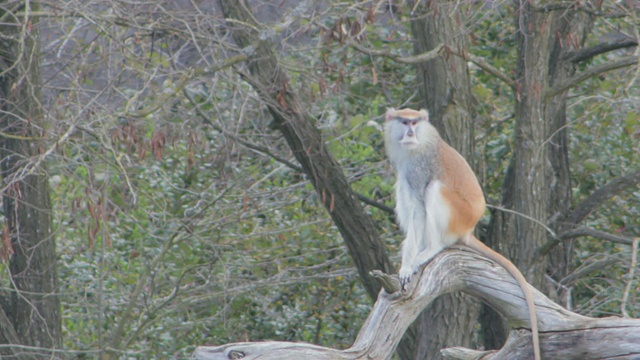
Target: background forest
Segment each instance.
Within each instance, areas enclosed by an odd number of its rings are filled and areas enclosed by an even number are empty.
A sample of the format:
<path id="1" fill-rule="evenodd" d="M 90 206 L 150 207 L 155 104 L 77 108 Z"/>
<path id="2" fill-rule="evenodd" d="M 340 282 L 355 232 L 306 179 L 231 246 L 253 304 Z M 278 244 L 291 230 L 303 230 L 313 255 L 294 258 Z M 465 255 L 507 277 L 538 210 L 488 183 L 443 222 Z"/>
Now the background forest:
<path id="1" fill-rule="evenodd" d="M 107 359 L 188 358 L 196 346 L 264 339 L 302 341 L 338 348 L 349 347 L 371 308 L 379 289 L 365 274 L 374 269 L 395 272 L 401 238 L 393 213 L 393 174 L 384 152 L 382 134 L 383 114 L 387 107 L 427 108 L 444 137 L 470 161 L 482 185 L 489 205 L 477 235 L 515 263 L 534 286 L 568 309 L 589 316 L 640 316 L 639 279 L 636 257 L 640 226 L 640 110 L 639 51 L 640 7 L 636 1 L 504 1 L 384 0 L 346 1 L 64 0 L 24 1 L 0 0 L 0 170 L 2 174 L 2 228 L 0 284 L 0 355 L 10 358 L 94 358 Z M 456 293 L 425 312 L 408 333 L 396 356 L 403 359 L 437 359 L 442 346 L 500 347 L 506 335 L 502 321 L 478 301 Z"/>

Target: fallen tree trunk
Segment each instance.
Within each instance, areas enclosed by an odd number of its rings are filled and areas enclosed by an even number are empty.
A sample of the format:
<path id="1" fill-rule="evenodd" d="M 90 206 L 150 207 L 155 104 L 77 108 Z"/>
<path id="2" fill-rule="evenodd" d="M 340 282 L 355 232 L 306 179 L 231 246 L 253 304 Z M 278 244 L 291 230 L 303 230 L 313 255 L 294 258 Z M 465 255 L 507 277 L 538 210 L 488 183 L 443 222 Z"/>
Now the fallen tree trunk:
<path id="1" fill-rule="evenodd" d="M 506 344 L 498 351 L 481 351 L 459 348 L 442 349 L 444 356 L 451 359 L 492 359 L 533 359 L 532 341 L 526 303 L 521 290 L 515 281 L 503 268 L 469 249 L 456 247 L 445 250 L 424 267 L 421 276 L 415 286 L 405 293 L 399 292 L 388 293 L 382 290 L 368 318 L 363 325 L 353 345 L 348 349 L 340 350 L 302 343 L 282 342 L 236 343 L 213 347 L 198 347 L 191 359 L 208 360 L 239 359 L 283 360 L 290 359 L 390 359 L 404 332 L 426 306 L 440 295 L 456 291 L 463 291 L 482 299 L 507 318 L 512 329 Z M 589 318 L 571 312 L 554 303 L 540 292 L 532 288 L 537 310 L 542 356 L 546 359 L 640 359 L 640 319 L 606 318 Z M 386 289 L 397 289 L 397 281 L 393 277 L 383 276 Z"/>

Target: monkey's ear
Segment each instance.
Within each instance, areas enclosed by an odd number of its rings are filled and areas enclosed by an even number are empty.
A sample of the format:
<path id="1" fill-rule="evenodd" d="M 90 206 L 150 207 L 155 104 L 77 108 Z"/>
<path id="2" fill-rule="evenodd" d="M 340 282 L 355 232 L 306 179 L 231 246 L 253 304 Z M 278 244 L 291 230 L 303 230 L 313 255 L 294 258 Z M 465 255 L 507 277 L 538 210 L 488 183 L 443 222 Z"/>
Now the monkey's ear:
<path id="1" fill-rule="evenodd" d="M 424 118 L 424 120 L 429 121 L 429 115 L 427 110 L 425 109 L 421 109 L 419 112 L 422 118 Z"/>
<path id="2" fill-rule="evenodd" d="M 388 121 L 393 120 L 394 117 L 395 119 L 396 111 L 394 108 L 387 108 L 387 110 L 385 116 L 385 120 Z"/>

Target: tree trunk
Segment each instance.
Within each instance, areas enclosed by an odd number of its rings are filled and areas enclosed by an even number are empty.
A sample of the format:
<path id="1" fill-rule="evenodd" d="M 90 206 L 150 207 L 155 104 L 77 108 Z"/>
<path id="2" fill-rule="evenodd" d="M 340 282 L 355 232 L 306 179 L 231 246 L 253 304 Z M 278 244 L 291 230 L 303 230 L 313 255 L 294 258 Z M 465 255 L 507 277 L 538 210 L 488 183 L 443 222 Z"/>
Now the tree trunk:
<path id="1" fill-rule="evenodd" d="M 0 28 L 3 37 L 0 46 L 1 70 L 4 74 L 0 79 L 0 123 L 2 134 L 0 138 L 0 165 L 5 226 L 2 235 L 2 253 L 8 258 L 11 277 L 11 288 L 0 292 L 2 307 L 0 314 L 0 343 L 39 348 L 33 350 L 17 347 L 4 347 L 0 353 L 26 359 L 50 359 L 56 357 L 51 351 L 61 347 L 61 326 L 60 303 L 57 290 L 56 255 L 53 233 L 48 178 L 41 154 L 43 147 L 41 140 L 45 135 L 43 114 L 40 106 L 39 52 L 37 38 L 37 25 L 33 19 L 25 19 L 23 15 L 7 14 L 8 10 L 2 8 L 0 12 L 5 22 Z M 12 10 L 27 13 L 29 5 L 12 8 Z M 24 22 L 5 23 L 19 19 Z"/>
<path id="2" fill-rule="evenodd" d="M 435 49 L 441 44 L 445 46 L 444 51 L 446 55 L 416 65 L 419 90 L 419 106 L 429 110 L 430 119 L 445 141 L 461 153 L 474 168 L 474 143 L 475 99 L 471 91 L 471 84 L 467 64 L 463 57 L 451 55 L 450 52 L 463 53 L 468 50 L 467 37 L 461 35 L 464 24 L 461 19 L 458 6 L 454 3 L 442 1 L 428 0 L 419 3 L 411 23 L 411 29 L 414 40 L 414 53 L 419 54 Z M 443 359 L 439 349 L 452 346 L 471 346 L 473 331 L 479 312 L 479 303 L 474 299 L 461 293 L 445 294 L 435 301 L 423 312 L 414 325 L 416 349 L 413 353 L 412 359 Z M 403 343 L 401 347 L 410 347 L 413 345 Z"/>
<path id="3" fill-rule="evenodd" d="M 536 251 L 544 244 L 547 235 L 543 226 L 536 222 L 546 223 L 549 208 L 547 204 L 550 197 L 551 181 L 545 142 L 548 131 L 546 115 L 545 89 L 548 85 L 549 75 L 548 61 L 552 48 L 554 32 L 554 23 L 551 14 L 534 12 L 529 2 L 514 0 L 516 36 L 518 47 L 517 51 L 516 76 L 515 136 L 512 159 L 502 189 L 502 207 L 513 210 L 518 214 L 493 209 L 488 238 L 492 239 L 494 247 L 512 261 L 535 287 L 539 288 L 543 285 L 544 263 Z M 483 326 L 492 329 L 487 331 L 487 335 L 502 336 L 507 332 L 497 329 L 501 325 L 494 322 Z M 485 345 L 493 348 L 500 345 L 504 339 L 488 337 L 485 341 Z M 492 317 L 494 312 L 490 309 L 484 309 L 489 315 L 483 317 L 488 318 Z"/>
<path id="4" fill-rule="evenodd" d="M 546 135 L 547 139 L 547 148 L 551 169 L 552 186 L 550 190 L 547 214 L 551 220 L 557 220 L 549 222 L 552 228 L 556 233 L 562 233 L 573 225 L 567 224 L 563 221 L 570 211 L 572 200 L 569 151 L 566 108 L 567 104 L 567 92 L 565 91 L 548 99 L 547 114 L 548 130 Z M 592 19 L 587 12 L 573 10 L 569 12 L 563 12 L 562 16 L 556 19 L 557 23 L 551 51 L 549 55 L 549 85 L 553 87 L 574 75 L 576 71 L 576 65 L 568 55 L 573 52 L 582 48 L 592 27 Z M 546 268 L 548 274 L 558 281 L 572 272 L 572 241 L 567 241 L 561 243 L 549 253 L 549 260 Z M 558 294 L 551 294 L 554 298 L 558 298 Z M 551 236 L 547 236 L 547 240 L 551 240 Z"/>
<path id="5" fill-rule="evenodd" d="M 547 89 L 569 77 L 575 72 L 575 66 L 567 59 L 566 54 L 583 44 L 590 27 L 589 16 L 575 9 L 563 9 L 556 11 L 540 11 L 529 1 L 516 0 L 514 4 L 514 17 L 518 47 L 516 70 L 516 96 L 515 117 L 516 127 L 513 156 L 502 190 L 501 207 L 514 210 L 516 214 L 493 209 L 488 238 L 494 241 L 493 247 L 513 261 L 535 287 L 549 291 L 544 279 L 545 271 L 559 279 L 571 272 L 571 242 L 561 243 L 547 260 L 540 251 L 542 247 L 552 237 L 544 227 L 550 218 L 560 218 L 567 213 L 571 204 L 571 191 L 566 122 L 566 91 L 552 97 L 547 97 Z M 503 343 L 505 332 L 498 328 L 500 324 L 483 322 L 485 327 L 485 347 L 493 348 Z M 485 318 L 494 318 L 492 309 L 486 309 Z"/>
<path id="6" fill-rule="evenodd" d="M 379 237 L 372 220 L 366 213 L 351 189 L 339 166 L 326 148 L 321 133 L 314 125 L 311 117 L 292 89 L 285 71 L 278 63 L 271 41 L 260 38 L 260 34 L 255 29 L 259 27 L 250 12 L 250 7 L 245 0 L 219 0 L 226 18 L 237 20 L 229 23 L 229 28 L 234 39 L 240 49 L 248 49 L 252 46 L 252 52 L 247 62 L 249 73 L 241 73 L 245 80 L 251 84 L 267 107 L 274 119 L 277 127 L 284 136 L 295 157 L 302 166 L 323 204 L 342 235 L 368 294 L 375 300 L 381 286 L 367 274 L 374 269 L 392 273 L 393 267 L 386 253 L 385 245 Z"/>

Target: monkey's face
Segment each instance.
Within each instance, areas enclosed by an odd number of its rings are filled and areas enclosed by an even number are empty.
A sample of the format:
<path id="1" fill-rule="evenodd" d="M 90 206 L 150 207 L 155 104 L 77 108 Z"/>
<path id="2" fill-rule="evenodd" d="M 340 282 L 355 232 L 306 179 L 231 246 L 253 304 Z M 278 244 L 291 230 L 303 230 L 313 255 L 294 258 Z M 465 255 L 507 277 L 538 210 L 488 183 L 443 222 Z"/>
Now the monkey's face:
<path id="1" fill-rule="evenodd" d="M 387 130 L 390 141 L 395 142 L 402 148 L 406 150 L 411 150 L 426 142 L 429 134 L 428 114 L 425 110 L 417 111 L 410 109 L 404 109 L 400 110 L 388 109 L 386 115 Z"/>
<path id="2" fill-rule="evenodd" d="M 419 127 L 424 120 L 418 119 L 412 119 L 398 118 L 397 121 L 402 126 L 398 126 L 401 128 L 401 133 L 398 140 L 401 146 L 407 149 L 411 149 L 419 145 L 419 141 L 418 137 L 419 131 Z"/>

